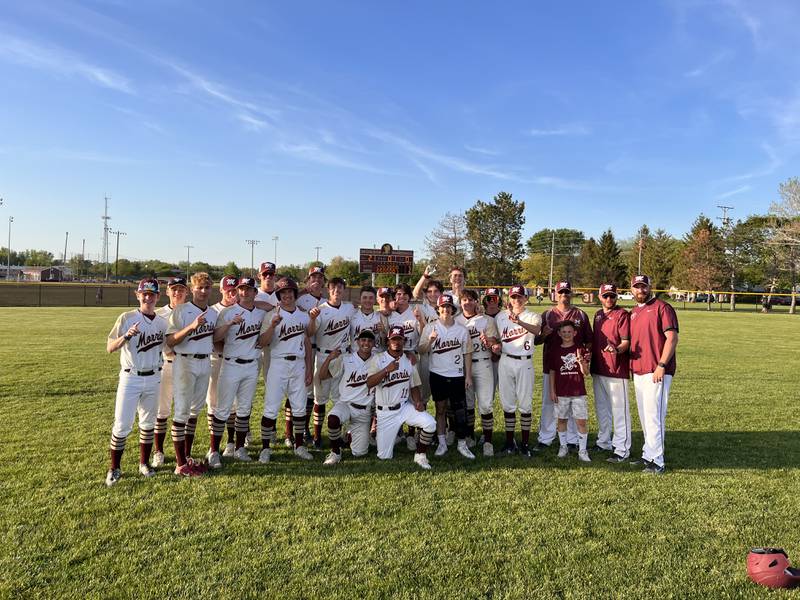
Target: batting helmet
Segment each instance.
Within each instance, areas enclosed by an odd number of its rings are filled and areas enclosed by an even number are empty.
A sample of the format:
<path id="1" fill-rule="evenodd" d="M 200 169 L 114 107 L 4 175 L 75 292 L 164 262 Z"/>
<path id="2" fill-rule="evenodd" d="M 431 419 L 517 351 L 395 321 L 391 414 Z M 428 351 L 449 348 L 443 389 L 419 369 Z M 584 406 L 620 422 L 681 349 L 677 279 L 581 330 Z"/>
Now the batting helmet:
<path id="1" fill-rule="evenodd" d="M 298 285 L 296 281 L 289 277 L 282 277 L 276 282 L 275 287 L 275 293 L 276 297 L 280 298 L 281 292 L 284 290 L 293 290 L 295 298 L 297 298 L 299 291 Z"/>
<path id="2" fill-rule="evenodd" d="M 787 554 L 782 548 L 752 548 L 747 557 L 747 569 L 748 575 L 753 582 L 771 588 L 791 588 L 800 584 L 800 570 L 791 567 Z"/>

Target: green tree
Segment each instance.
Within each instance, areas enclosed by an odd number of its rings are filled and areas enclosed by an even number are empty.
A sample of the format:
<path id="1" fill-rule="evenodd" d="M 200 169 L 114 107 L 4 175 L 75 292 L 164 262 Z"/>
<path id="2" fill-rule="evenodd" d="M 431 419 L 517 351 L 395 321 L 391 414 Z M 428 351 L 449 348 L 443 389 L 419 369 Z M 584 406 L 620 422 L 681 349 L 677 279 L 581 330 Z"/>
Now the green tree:
<path id="1" fill-rule="evenodd" d="M 685 244 L 681 256 L 682 277 L 690 289 L 706 291 L 710 292 L 721 287 L 724 283 L 726 271 L 722 240 L 717 229 L 710 219 L 701 214 L 695 221 L 690 231 L 685 235 Z M 707 295 L 708 309 L 711 310 L 711 293 Z"/>
<path id="2" fill-rule="evenodd" d="M 342 256 L 336 256 L 331 259 L 330 263 L 327 267 L 326 272 L 327 278 L 338 277 L 344 278 L 350 286 L 359 286 L 364 278 L 359 272 L 359 265 L 358 261 L 344 259 Z"/>
<path id="3" fill-rule="evenodd" d="M 28 249 L 24 251 L 24 261 L 27 266 L 32 266 L 47 267 L 52 265 L 54 256 L 51 252 L 44 250 Z"/>
<path id="4" fill-rule="evenodd" d="M 546 286 L 549 282 L 551 251 L 553 249 L 553 283 L 560 280 L 568 280 L 577 275 L 578 256 L 585 240 L 585 234 L 579 230 L 562 228 L 554 230 L 545 228 L 536 232 L 526 242 L 527 259 L 523 261 L 526 265 L 540 265 L 544 259 L 547 263 L 547 275 L 541 283 Z M 527 271 L 527 267 L 523 267 L 522 272 Z M 534 258 L 538 255 L 546 258 Z"/>
<path id="5" fill-rule="evenodd" d="M 466 237 L 467 231 L 464 215 L 448 213 L 442 217 L 437 226 L 425 239 L 425 245 L 429 255 L 431 263 L 435 265 L 439 272 L 448 272 L 454 267 L 464 267 L 466 263 L 467 251 L 467 241 Z"/>
<path id="6" fill-rule="evenodd" d="M 465 215 L 470 257 L 468 273 L 473 284 L 493 284 L 502 285 L 512 283 L 515 272 L 519 270 L 519 264 L 523 254 L 521 238 L 521 230 L 525 222 L 524 212 L 525 202 L 514 200 L 512 194 L 500 191 L 489 204 L 479 200 Z"/>
<path id="7" fill-rule="evenodd" d="M 223 271 L 222 275 L 235 275 L 236 277 L 240 277 L 242 272 L 240 268 L 236 264 L 234 261 L 230 261 L 222 267 L 222 271 Z"/>
<path id="8" fill-rule="evenodd" d="M 602 279 L 601 274 L 600 249 L 598 243 L 590 236 L 582 245 L 578 260 L 578 272 L 573 285 L 592 288 L 597 286 L 599 281 Z"/>
<path id="9" fill-rule="evenodd" d="M 602 234 L 598 243 L 598 270 L 597 274 L 598 278 L 595 282 L 596 287 L 601 284 L 610 282 L 616 284 L 619 288 L 624 288 L 626 284 L 627 274 L 627 269 L 621 255 L 621 251 L 611 230 L 610 228 Z"/>

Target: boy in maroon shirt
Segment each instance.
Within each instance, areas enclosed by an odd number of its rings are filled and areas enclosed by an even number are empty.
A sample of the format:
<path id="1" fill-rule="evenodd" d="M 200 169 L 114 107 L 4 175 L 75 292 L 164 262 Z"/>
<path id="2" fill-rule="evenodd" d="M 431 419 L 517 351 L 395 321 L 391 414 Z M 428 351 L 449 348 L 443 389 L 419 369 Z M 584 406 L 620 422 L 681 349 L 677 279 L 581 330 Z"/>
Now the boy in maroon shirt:
<path id="1" fill-rule="evenodd" d="M 560 445 L 558 457 L 563 458 L 569 454 L 567 443 L 567 421 L 572 415 L 578 430 L 579 449 L 578 456 L 582 462 L 591 462 L 587 449 L 587 428 L 588 410 L 584 377 L 589 374 L 588 354 L 583 346 L 575 343 L 577 329 L 572 321 L 564 321 L 558 325 L 557 333 L 561 340 L 561 344 L 551 350 L 549 357 L 549 387 L 550 399 L 554 405 L 557 421 L 557 431 Z"/>

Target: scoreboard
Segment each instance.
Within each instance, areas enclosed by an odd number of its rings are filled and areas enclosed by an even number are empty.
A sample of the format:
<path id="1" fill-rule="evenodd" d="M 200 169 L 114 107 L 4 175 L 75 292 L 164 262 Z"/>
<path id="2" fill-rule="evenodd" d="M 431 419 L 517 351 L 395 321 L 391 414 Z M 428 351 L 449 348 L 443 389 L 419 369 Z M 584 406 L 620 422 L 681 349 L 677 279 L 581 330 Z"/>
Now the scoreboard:
<path id="1" fill-rule="evenodd" d="M 360 252 L 359 269 L 360 273 L 369 274 L 379 274 L 383 273 L 403 275 L 411 275 L 413 268 L 413 251 L 403 250 L 396 250 L 389 244 L 384 244 L 379 248 L 361 248 Z"/>

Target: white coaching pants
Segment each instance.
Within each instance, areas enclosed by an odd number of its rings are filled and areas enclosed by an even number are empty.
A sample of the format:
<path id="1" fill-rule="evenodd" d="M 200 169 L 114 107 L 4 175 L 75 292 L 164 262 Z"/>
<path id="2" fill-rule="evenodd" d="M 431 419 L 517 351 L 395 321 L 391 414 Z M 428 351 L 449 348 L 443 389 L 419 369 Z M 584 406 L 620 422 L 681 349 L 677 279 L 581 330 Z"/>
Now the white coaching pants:
<path id="1" fill-rule="evenodd" d="M 351 439 L 350 446 L 351 452 L 354 457 L 363 456 L 367 454 L 369 447 L 369 435 L 371 423 L 371 407 L 369 406 L 363 409 L 355 408 L 348 402 L 338 401 L 328 415 L 338 417 L 343 429 L 345 424 L 349 422 Z"/>
<path id="2" fill-rule="evenodd" d="M 652 373 L 640 375 L 634 374 L 633 378 L 636 398 L 644 439 L 642 454 L 643 459 L 654 463 L 659 467 L 664 465 L 665 423 L 669 393 L 672 379 L 672 375 L 664 375 L 662 382 L 654 383 L 652 379 Z"/>
<path id="3" fill-rule="evenodd" d="M 259 365 L 257 359 L 250 363 L 242 364 L 237 363 L 233 360 L 222 359 L 222 363 L 217 384 L 217 403 L 214 416 L 221 421 L 227 421 L 235 404 L 236 415 L 242 418 L 249 417 L 252 410 L 252 403 L 258 379 L 258 373 Z"/>
<path id="4" fill-rule="evenodd" d="M 550 398 L 549 373 L 545 373 L 542 378 L 543 382 L 542 395 L 542 403 L 537 443 L 549 445 L 554 441 L 557 435 L 557 420 L 556 407 Z M 573 416 L 570 414 L 568 418 L 567 429 L 567 444 L 578 444 L 579 440 L 577 428 Z"/>
<path id="5" fill-rule="evenodd" d="M 516 412 L 517 406 L 521 414 L 529 414 L 532 410 L 532 397 L 534 385 L 534 370 L 531 358 L 515 359 L 503 353 L 499 362 L 498 371 L 500 399 L 503 411 L 509 413 Z"/>
<path id="6" fill-rule="evenodd" d="M 472 363 L 472 387 L 466 390 L 466 407 L 468 411 L 474 410 L 476 403 L 480 414 L 489 414 L 493 412 L 495 382 L 491 359 L 481 359 Z"/>
<path id="7" fill-rule="evenodd" d="M 596 375 L 592 375 L 596 414 L 598 425 L 597 445 L 606 450 L 613 449 L 614 453 L 625 458 L 629 456 L 631 444 L 631 425 L 627 383 L 627 379 Z"/>
<path id="8" fill-rule="evenodd" d="M 157 418 L 162 419 L 167 419 L 171 414 L 173 399 L 173 387 L 172 383 L 173 377 L 172 371 L 173 359 L 165 360 L 162 368 L 159 395 Z"/>
<path id="9" fill-rule="evenodd" d="M 116 396 L 114 422 L 111 435 L 123 440 L 131 433 L 135 418 L 138 412 L 140 430 L 153 430 L 155 426 L 159 395 L 160 381 L 159 372 L 149 376 L 141 376 L 121 371 Z"/>
<path id="10" fill-rule="evenodd" d="M 210 362 L 211 368 L 207 393 L 206 398 L 207 411 L 209 416 L 214 416 L 217 403 L 217 388 L 221 366 L 224 361 L 221 355 L 213 353 L 210 358 Z"/>
<path id="11" fill-rule="evenodd" d="M 339 384 L 341 380 L 342 374 L 336 377 L 330 377 L 324 381 L 320 381 L 319 374 L 321 366 L 329 355 L 323 352 L 317 351 L 315 354 L 315 372 L 313 380 L 314 400 L 314 404 L 325 406 L 330 398 L 335 404 L 340 398 Z M 294 407 L 292 410 L 294 415 Z"/>
<path id="12" fill-rule="evenodd" d="M 378 459 L 389 459 L 393 458 L 394 443 L 398 432 L 404 423 L 410 426 L 422 428 L 425 432 L 433 434 L 436 429 L 436 419 L 426 411 L 418 411 L 411 402 L 405 401 L 398 410 L 390 410 L 377 407 L 377 430 L 376 434 L 377 450 Z"/>
<path id="13" fill-rule="evenodd" d="M 188 419 L 197 417 L 205 403 L 211 370 L 209 358 L 199 359 L 188 356 L 176 355 L 173 365 L 173 377 L 174 409 L 173 422 L 186 423 Z"/>
<path id="14" fill-rule="evenodd" d="M 282 357 L 271 358 L 265 389 L 263 416 L 269 419 L 276 420 L 284 398 L 288 398 L 291 406 L 292 415 L 300 418 L 306 416 L 306 392 L 305 379 L 306 373 L 304 357 L 298 357 L 294 360 L 287 360 Z"/>

